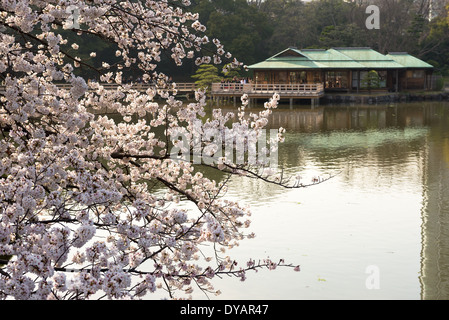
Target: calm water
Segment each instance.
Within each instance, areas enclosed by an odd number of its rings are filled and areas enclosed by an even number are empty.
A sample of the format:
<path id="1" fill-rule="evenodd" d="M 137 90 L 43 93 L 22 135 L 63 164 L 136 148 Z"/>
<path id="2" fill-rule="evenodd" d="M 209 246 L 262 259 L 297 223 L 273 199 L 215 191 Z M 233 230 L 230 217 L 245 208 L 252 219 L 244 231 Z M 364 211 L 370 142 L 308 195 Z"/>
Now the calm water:
<path id="1" fill-rule="evenodd" d="M 228 253 L 243 263 L 249 258 L 284 258 L 288 262 L 301 265 L 301 271 L 297 273 L 289 269 L 251 273 L 245 283 L 233 278 L 214 281 L 222 293 L 218 299 L 449 299 L 449 103 L 424 103 L 372 106 L 322 106 L 312 109 L 300 105 L 298 110 L 278 110 L 272 116 L 270 126 L 287 128 L 286 141 L 280 145 L 279 162 L 291 174 L 301 173 L 304 180 L 316 175 L 339 174 L 325 183 L 304 189 L 287 190 L 260 182 L 236 179 L 231 182 L 229 197 L 250 205 L 253 213 L 251 230 L 257 234 L 257 238 L 243 242 Z M 193 298 L 206 298 L 199 293 Z"/>

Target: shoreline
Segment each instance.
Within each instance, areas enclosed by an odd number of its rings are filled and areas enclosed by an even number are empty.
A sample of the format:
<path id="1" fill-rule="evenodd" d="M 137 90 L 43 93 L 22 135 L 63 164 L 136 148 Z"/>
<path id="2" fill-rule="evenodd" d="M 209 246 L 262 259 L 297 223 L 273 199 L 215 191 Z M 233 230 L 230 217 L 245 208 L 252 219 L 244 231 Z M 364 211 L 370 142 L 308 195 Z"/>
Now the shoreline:
<path id="1" fill-rule="evenodd" d="M 362 93 L 364 94 L 337 94 L 327 93 L 320 99 L 320 103 L 326 104 L 329 103 L 354 103 L 369 104 L 384 103 L 403 102 L 426 101 L 442 101 L 449 100 L 449 91 L 442 91 L 440 92 L 430 92 L 432 93 L 424 92 L 410 92 L 379 94 L 374 93 L 370 94 Z"/>

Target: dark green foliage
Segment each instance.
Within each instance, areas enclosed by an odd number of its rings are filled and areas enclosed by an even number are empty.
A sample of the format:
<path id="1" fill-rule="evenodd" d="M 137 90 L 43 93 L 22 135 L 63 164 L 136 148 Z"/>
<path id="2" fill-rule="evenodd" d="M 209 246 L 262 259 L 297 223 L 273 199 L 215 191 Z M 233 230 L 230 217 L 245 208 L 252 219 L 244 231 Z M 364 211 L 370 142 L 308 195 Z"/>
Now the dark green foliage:
<path id="1" fill-rule="evenodd" d="M 368 4 L 377 5 L 380 10 L 380 30 L 366 29 L 365 22 L 369 15 L 366 11 L 367 3 L 353 2 L 341 0 L 318 0 L 305 2 L 298 0 L 195 0 L 193 10 L 200 13 L 201 22 L 207 26 L 209 38 L 219 38 L 225 46 L 226 50 L 233 52 L 238 59 L 246 64 L 261 61 L 286 48 L 292 46 L 299 48 L 324 48 L 348 46 L 370 47 L 382 53 L 405 51 L 422 59 L 438 61 L 442 72 L 449 69 L 449 36 L 447 10 L 443 11 L 430 22 L 428 8 L 421 1 L 407 0 L 373 0 Z"/>
<path id="2" fill-rule="evenodd" d="M 435 63 L 435 72 L 449 75 L 449 28 L 448 7 L 431 20 L 428 19 L 429 13 L 420 1 L 408 0 L 374 0 L 369 3 L 380 7 L 380 30 L 368 30 L 364 24 L 369 15 L 365 11 L 368 4 L 341 0 L 316 0 L 307 2 L 294 0 L 192 0 L 191 11 L 199 13 L 201 23 L 206 26 L 209 39 L 218 38 L 224 46 L 225 50 L 230 52 L 240 61 L 247 65 L 259 62 L 291 46 L 299 48 L 323 48 L 356 46 L 361 47 L 369 47 L 382 53 L 398 51 L 407 52 L 423 60 Z M 79 52 L 75 52 L 70 48 L 65 48 L 78 57 L 88 57 L 91 51 L 95 51 L 98 57 L 89 61 L 98 68 L 97 61 L 107 61 L 113 63 L 116 48 L 85 34 L 81 40 Z M 172 75 L 176 81 L 190 81 L 190 76 L 196 72 L 197 68 L 192 62 L 186 61 L 183 66 L 178 67 L 170 61 L 170 53 L 166 53 L 158 67 L 160 71 Z M 96 73 L 91 69 L 82 66 L 79 71 L 94 77 Z M 134 74 L 135 70 L 124 70 L 124 74 Z M 249 76 L 241 71 L 240 76 Z M 213 44 L 208 49 L 214 49 Z"/>
<path id="3" fill-rule="evenodd" d="M 265 54 L 267 51 L 265 40 L 271 36 L 272 30 L 272 23 L 264 13 L 258 10 L 255 6 L 250 4 L 245 0 L 198 0 L 196 5 L 193 9 L 200 14 L 200 20 L 207 28 L 207 35 L 211 38 L 218 38 L 224 45 L 226 50 L 230 52 L 240 61 L 248 65 L 257 62 L 266 58 Z"/>
<path id="4" fill-rule="evenodd" d="M 220 82 L 222 79 L 218 74 L 218 68 L 213 65 L 207 64 L 202 64 L 198 69 L 195 75 L 192 76 L 193 79 L 196 79 L 195 83 L 198 87 L 203 88 L 208 88 L 209 91 L 212 83 Z"/>
<path id="5" fill-rule="evenodd" d="M 375 89 L 380 87 L 380 78 L 378 74 L 375 70 L 372 70 L 368 72 L 366 77 L 361 80 L 361 87 L 364 89 L 368 89 L 370 93 L 372 89 Z"/>

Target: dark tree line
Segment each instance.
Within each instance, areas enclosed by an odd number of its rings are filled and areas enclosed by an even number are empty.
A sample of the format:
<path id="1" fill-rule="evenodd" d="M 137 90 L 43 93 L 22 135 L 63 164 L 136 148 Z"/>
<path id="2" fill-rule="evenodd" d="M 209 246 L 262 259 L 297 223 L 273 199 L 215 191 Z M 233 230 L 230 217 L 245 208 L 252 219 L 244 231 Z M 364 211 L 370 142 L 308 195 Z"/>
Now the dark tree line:
<path id="1" fill-rule="evenodd" d="M 217 38 L 224 44 L 226 50 L 230 52 L 240 61 L 247 65 L 262 61 L 286 48 L 294 46 L 298 48 L 369 47 L 382 53 L 395 52 L 408 52 L 434 65 L 437 73 L 449 75 L 449 0 L 357 0 L 352 2 L 340 0 L 313 0 L 309 1 L 293 0 L 192 0 L 192 11 L 199 13 L 201 23 L 207 27 L 207 34 L 210 39 Z M 160 70 L 172 75 L 176 81 L 192 81 L 191 76 L 199 69 L 193 61 L 185 61 L 183 66 L 179 67 L 172 64 L 169 51 L 158 66 Z M 99 44 L 86 35 L 81 51 L 76 52 L 77 56 L 89 58 L 90 50 L 97 52 L 97 57 L 103 60 L 114 62 L 116 47 Z M 365 23 L 370 14 L 366 13 L 367 5 L 378 5 L 380 12 L 380 29 L 368 29 Z M 124 75 L 137 77 L 134 70 L 124 70 Z M 92 72 L 89 70 L 80 70 L 80 72 Z M 249 76 L 241 71 L 242 76 Z"/>
<path id="2" fill-rule="evenodd" d="M 234 53 L 237 58 L 246 64 L 250 64 L 263 60 L 288 47 L 294 46 L 298 48 L 322 48 L 355 46 L 369 47 L 382 53 L 402 51 L 412 54 L 435 65 L 438 72 L 447 74 L 449 70 L 449 21 L 447 1 L 413 0 L 378 0 L 349 2 L 341 0 L 317 0 L 305 2 L 298 0 L 193 0 L 194 10 L 200 14 L 200 20 L 207 28 L 207 35 L 212 38 L 219 38 L 228 50 Z M 380 29 L 368 29 L 365 23 L 370 14 L 366 13 L 367 5 L 378 5 L 380 12 Z"/>

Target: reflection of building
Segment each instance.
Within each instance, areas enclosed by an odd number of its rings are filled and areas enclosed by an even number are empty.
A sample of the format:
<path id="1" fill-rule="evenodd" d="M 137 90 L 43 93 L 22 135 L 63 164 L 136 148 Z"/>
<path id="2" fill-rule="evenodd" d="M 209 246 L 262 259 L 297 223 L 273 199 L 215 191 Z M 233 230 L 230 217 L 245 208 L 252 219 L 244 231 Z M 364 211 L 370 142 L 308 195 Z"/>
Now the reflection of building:
<path id="1" fill-rule="evenodd" d="M 277 129 L 281 127 L 289 130 L 312 133 L 321 131 L 344 130 L 353 130 L 382 129 L 392 127 L 396 128 L 399 127 L 403 128 L 417 126 L 424 126 L 426 121 L 424 111 L 421 105 L 413 105 L 409 104 L 406 109 L 397 107 L 397 105 L 393 107 L 385 105 L 377 106 L 368 106 L 364 105 L 347 107 L 342 106 L 320 107 L 309 109 L 295 109 L 295 111 L 284 109 L 273 109 L 271 114 L 268 118 L 267 128 L 272 128 Z M 222 108 L 223 113 L 236 112 L 235 108 Z"/>
<path id="2" fill-rule="evenodd" d="M 292 111 L 290 110 L 274 109 L 268 119 L 267 128 L 272 129 L 277 129 L 281 127 L 285 129 L 290 130 L 302 132 L 317 132 L 323 129 L 324 112 L 324 108 L 317 108 L 315 109 L 304 109 Z M 231 112 L 235 112 L 235 108 L 225 109 L 221 109 L 226 113 Z"/>
<path id="3" fill-rule="evenodd" d="M 449 109 L 446 105 L 424 106 L 420 103 L 413 104 L 409 103 L 392 107 L 347 107 L 333 106 L 293 112 L 275 109 L 270 117 L 270 128 L 282 127 L 297 131 L 315 132 L 323 130 L 327 134 L 295 135 L 284 143 L 280 153 L 279 162 L 286 168 L 303 168 L 318 167 L 327 170 L 344 168 L 349 182 L 363 186 L 373 187 L 373 174 L 369 166 L 364 167 L 367 161 L 383 168 L 378 178 L 384 178 L 392 184 L 403 182 L 405 187 L 412 185 L 423 190 L 421 216 L 421 273 L 420 278 L 422 299 L 449 299 L 449 139 L 447 125 L 449 118 Z M 262 187 L 251 179 L 246 182 L 238 181 L 238 186 L 242 188 L 242 183 L 247 183 L 240 193 L 246 197 L 252 196 L 256 204 L 262 199 L 279 197 L 279 191 L 271 186 Z M 360 130 L 371 127 L 377 129 L 390 128 L 394 130 L 377 130 L 360 135 Z M 414 269 L 413 278 L 406 281 L 416 281 L 418 276 Z M 418 212 L 412 211 L 409 217 L 415 219 Z M 391 179 L 393 175 L 401 175 L 400 179 Z M 416 256 L 413 248 L 413 259 L 420 259 Z M 342 135 L 338 132 L 348 133 Z M 398 232 L 397 237 L 402 237 Z"/>
<path id="4" fill-rule="evenodd" d="M 294 130 L 304 132 L 316 132 L 321 130 L 323 126 L 324 112 L 324 108 L 319 108 L 317 109 L 296 111 L 278 110 L 274 111 L 270 116 L 268 126 L 271 128 L 277 128 L 282 127 L 289 130 Z"/>
<path id="5" fill-rule="evenodd" d="M 438 299 L 445 300 L 449 299 L 449 140 L 443 138 L 445 132 L 440 128 L 444 128 L 445 124 L 441 122 L 439 128 L 433 129 L 429 135 L 426 145 L 426 158 L 425 171 L 423 185 L 424 186 L 422 218 L 422 254 L 421 275 L 420 279 L 421 283 L 421 298 L 427 300 L 434 300 Z M 448 120 L 447 115 L 441 119 Z"/>
<path id="6" fill-rule="evenodd" d="M 377 73 L 375 88 L 391 91 L 397 91 L 413 89 L 431 89 L 431 82 L 432 66 L 421 60 L 406 53 L 392 53 L 385 55 L 369 48 L 352 48 L 312 49 L 303 49 L 289 48 L 261 62 L 248 67 L 254 71 L 254 83 L 259 84 L 324 84 L 324 91 L 341 91 L 352 92 L 370 88 L 374 85 L 368 83 L 369 73 L 372 69 Z"/>

